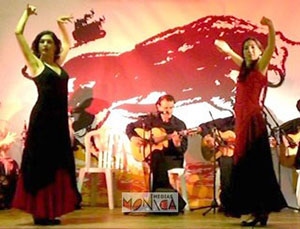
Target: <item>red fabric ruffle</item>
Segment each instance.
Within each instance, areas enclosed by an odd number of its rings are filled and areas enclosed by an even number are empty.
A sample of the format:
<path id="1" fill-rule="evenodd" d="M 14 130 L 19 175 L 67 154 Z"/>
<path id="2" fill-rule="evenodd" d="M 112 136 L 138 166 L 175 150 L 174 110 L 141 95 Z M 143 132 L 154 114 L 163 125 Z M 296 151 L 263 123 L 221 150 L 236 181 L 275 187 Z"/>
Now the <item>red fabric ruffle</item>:
<path id="1" fill-rule="evenodd" d="M 72 186 L 70 176 L 66 170 L 60 170 L 56 172 L 56 177 L 54 183 L 50 184 L 46 187 L 38 191 L 36 195 L 33 195 L 25 190 L 24 185 L 22 174 L 20 174 L 14 199 L 12 207 L 20 209 L 32 214 L 34 218 L 40 218 L 53 219 L 67 213 L 71 212 L 75 210 L 78 203 L 78 196 Z"/>

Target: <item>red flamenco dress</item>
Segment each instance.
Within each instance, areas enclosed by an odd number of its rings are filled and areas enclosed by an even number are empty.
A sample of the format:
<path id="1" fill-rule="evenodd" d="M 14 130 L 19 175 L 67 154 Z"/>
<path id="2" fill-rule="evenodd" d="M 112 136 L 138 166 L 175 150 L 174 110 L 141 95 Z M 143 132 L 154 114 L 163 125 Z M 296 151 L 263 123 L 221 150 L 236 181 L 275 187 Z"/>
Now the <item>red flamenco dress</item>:
<path id="1" fill-rule="evenodd" d="M 60 76 L 46 65 L 41 74 L 33 79 L 38 91 L 38 99 L 31 113 L 28 132 L 23 153 L 20 174 L 13 203 L 13 207 L 23 210 L 33 215 L 33 219 L 50 220 L 54 220 L 55 218 L 79 208 L 81 198 L 76 186 L 75 165 L 73 152 L 71 146 L 68 124 L 67 103 L 67 90 L 68 74 L 62 69 Z"/>
<path id="2" fill-rule="evenodd" d="M 262 108 L 263 99 L 261 99 L 262 92 L 267 86 L 267 78 L 256 70 L 252 70 L 244 81 L 237 83 L 236 102 L 234 107 L 236 118 L 235 128 L 236 138 L 236 143 L 234 155 L 234 160 L 235 164 L 233 170 L 231 180 L 231 196 L 225 205 L 225 213 L 230 216 L 239 217 L 243 214 L 263 214 L 275 211 L 279 211 L 287 205 L 279 186 L 274 172 L 265 119 L 264 118 Z"/>

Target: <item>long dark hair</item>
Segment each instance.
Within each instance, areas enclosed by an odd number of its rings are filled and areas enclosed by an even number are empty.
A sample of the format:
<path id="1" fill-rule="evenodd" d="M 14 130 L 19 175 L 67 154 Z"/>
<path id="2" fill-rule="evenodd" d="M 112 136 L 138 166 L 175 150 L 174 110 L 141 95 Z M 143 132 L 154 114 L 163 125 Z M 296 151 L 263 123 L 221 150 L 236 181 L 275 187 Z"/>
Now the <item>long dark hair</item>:
<path id="1" fill-rule="evenodd" d="M 32 49 L 34 54 L 35 54 L 39 59 L 41 55 L 39 51 L 39 43 L 42 36 L 46 35 L 50 35 L 52 38 L 54 42 L 55 46 L 54 61 L 58 60 L 60 56 L 61 48 L 61 42 L 55 34 L 54 32 L 48 30 L 40 32 L 38 35 L 37 35 L 32 43 Z"/>
<path id="2" fill-rule="evenodd" d="M 247 41 L 248 42 L 250 40 L 255 42 L 259 49 L 260 49 L 263 53 L 264 49 L 261 43 L 258 39 L 251 37 L 250 37 L 245 40 L 244 41 L 242 45 L 242 52 L 243 62 L 241 67 L 240 70 L 238 78 L 239 83 L 240 82 L 244 82 L 247 78 L 250 72 L 255 69 L 258 59 L 254 61 L 247 67 L 246 65 L 244 53 L 244 47 Z"/>

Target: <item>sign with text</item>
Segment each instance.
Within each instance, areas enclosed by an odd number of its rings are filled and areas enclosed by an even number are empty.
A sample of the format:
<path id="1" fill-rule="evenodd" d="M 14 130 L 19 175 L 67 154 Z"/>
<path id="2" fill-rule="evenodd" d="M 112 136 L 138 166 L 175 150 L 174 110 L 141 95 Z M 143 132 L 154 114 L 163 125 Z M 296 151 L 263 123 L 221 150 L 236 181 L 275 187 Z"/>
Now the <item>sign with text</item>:
<path id="1" fill-rule="evenodd" d="M 174 192 L 123 192 L 122 195 L 122 212 L 125 213 L 133 212 L 162 213 L 171 213 L 178 212 L 178 193 Z"/>

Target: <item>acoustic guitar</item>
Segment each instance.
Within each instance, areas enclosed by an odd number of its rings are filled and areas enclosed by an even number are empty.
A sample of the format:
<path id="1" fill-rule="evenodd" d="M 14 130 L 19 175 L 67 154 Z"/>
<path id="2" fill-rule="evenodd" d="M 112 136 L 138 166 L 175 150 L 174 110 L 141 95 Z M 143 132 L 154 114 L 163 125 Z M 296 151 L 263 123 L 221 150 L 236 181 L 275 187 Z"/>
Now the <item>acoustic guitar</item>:
<path id="1" fill-rule="evenodd" d="M 203 158 L 208 161 L 213 161 L 214 159 L 214 155 L 215 153 L 215 158 L 216 160 L 220 158 L 222 156 L 232 157 L 234 153 L 235 141 L 236 136 L 234 132 L 230 130 L 224 131 L 224 132 L 217 130 L 217 134 L 216 132 L 215 137 L 214 139 L 210 134 L 205 135 L 202 140 L 201 145 L 201 150 Z"/>
<path id="2" fill-rule="evenodd" d="M 154 150 L 163 150 L 163 148 L 167 148 L 169 143 L 168 140 L 171 139 L 172 134 L 167 134 L 165 130 L 166 129 L 155 127 L 150 130 L 145 130 L 142 128 L 136 128 L 134 129 L 138 136 L 144 140 L 144 144 L 142 145 L 137 145 L 135 142 L 131 141 L 131 148 L 133 156 L 135 160 L 141 162 L 145 160 Z M 199 127 L 195 127 L 197 128 L 192 128 L 179 131 L 177 132 L 181 136 L 187 136 L 195 134 L 199 134 L 201 132 L 201 128 Z"/>
<path id="3" fill-rule="evenodd" d="M 280 145 L 280 155 L 279 160 L 281 165 L 290 168 L 295 168 L 294 164 L 295 164 L 296 155 L 297 153 L 300 140 L 300 132 L 296 133 L 298 134 L 288 134 L 286 138 L 286 136 L 283 136 L 282 141 L 283 139 L 283 144 Z"/>

